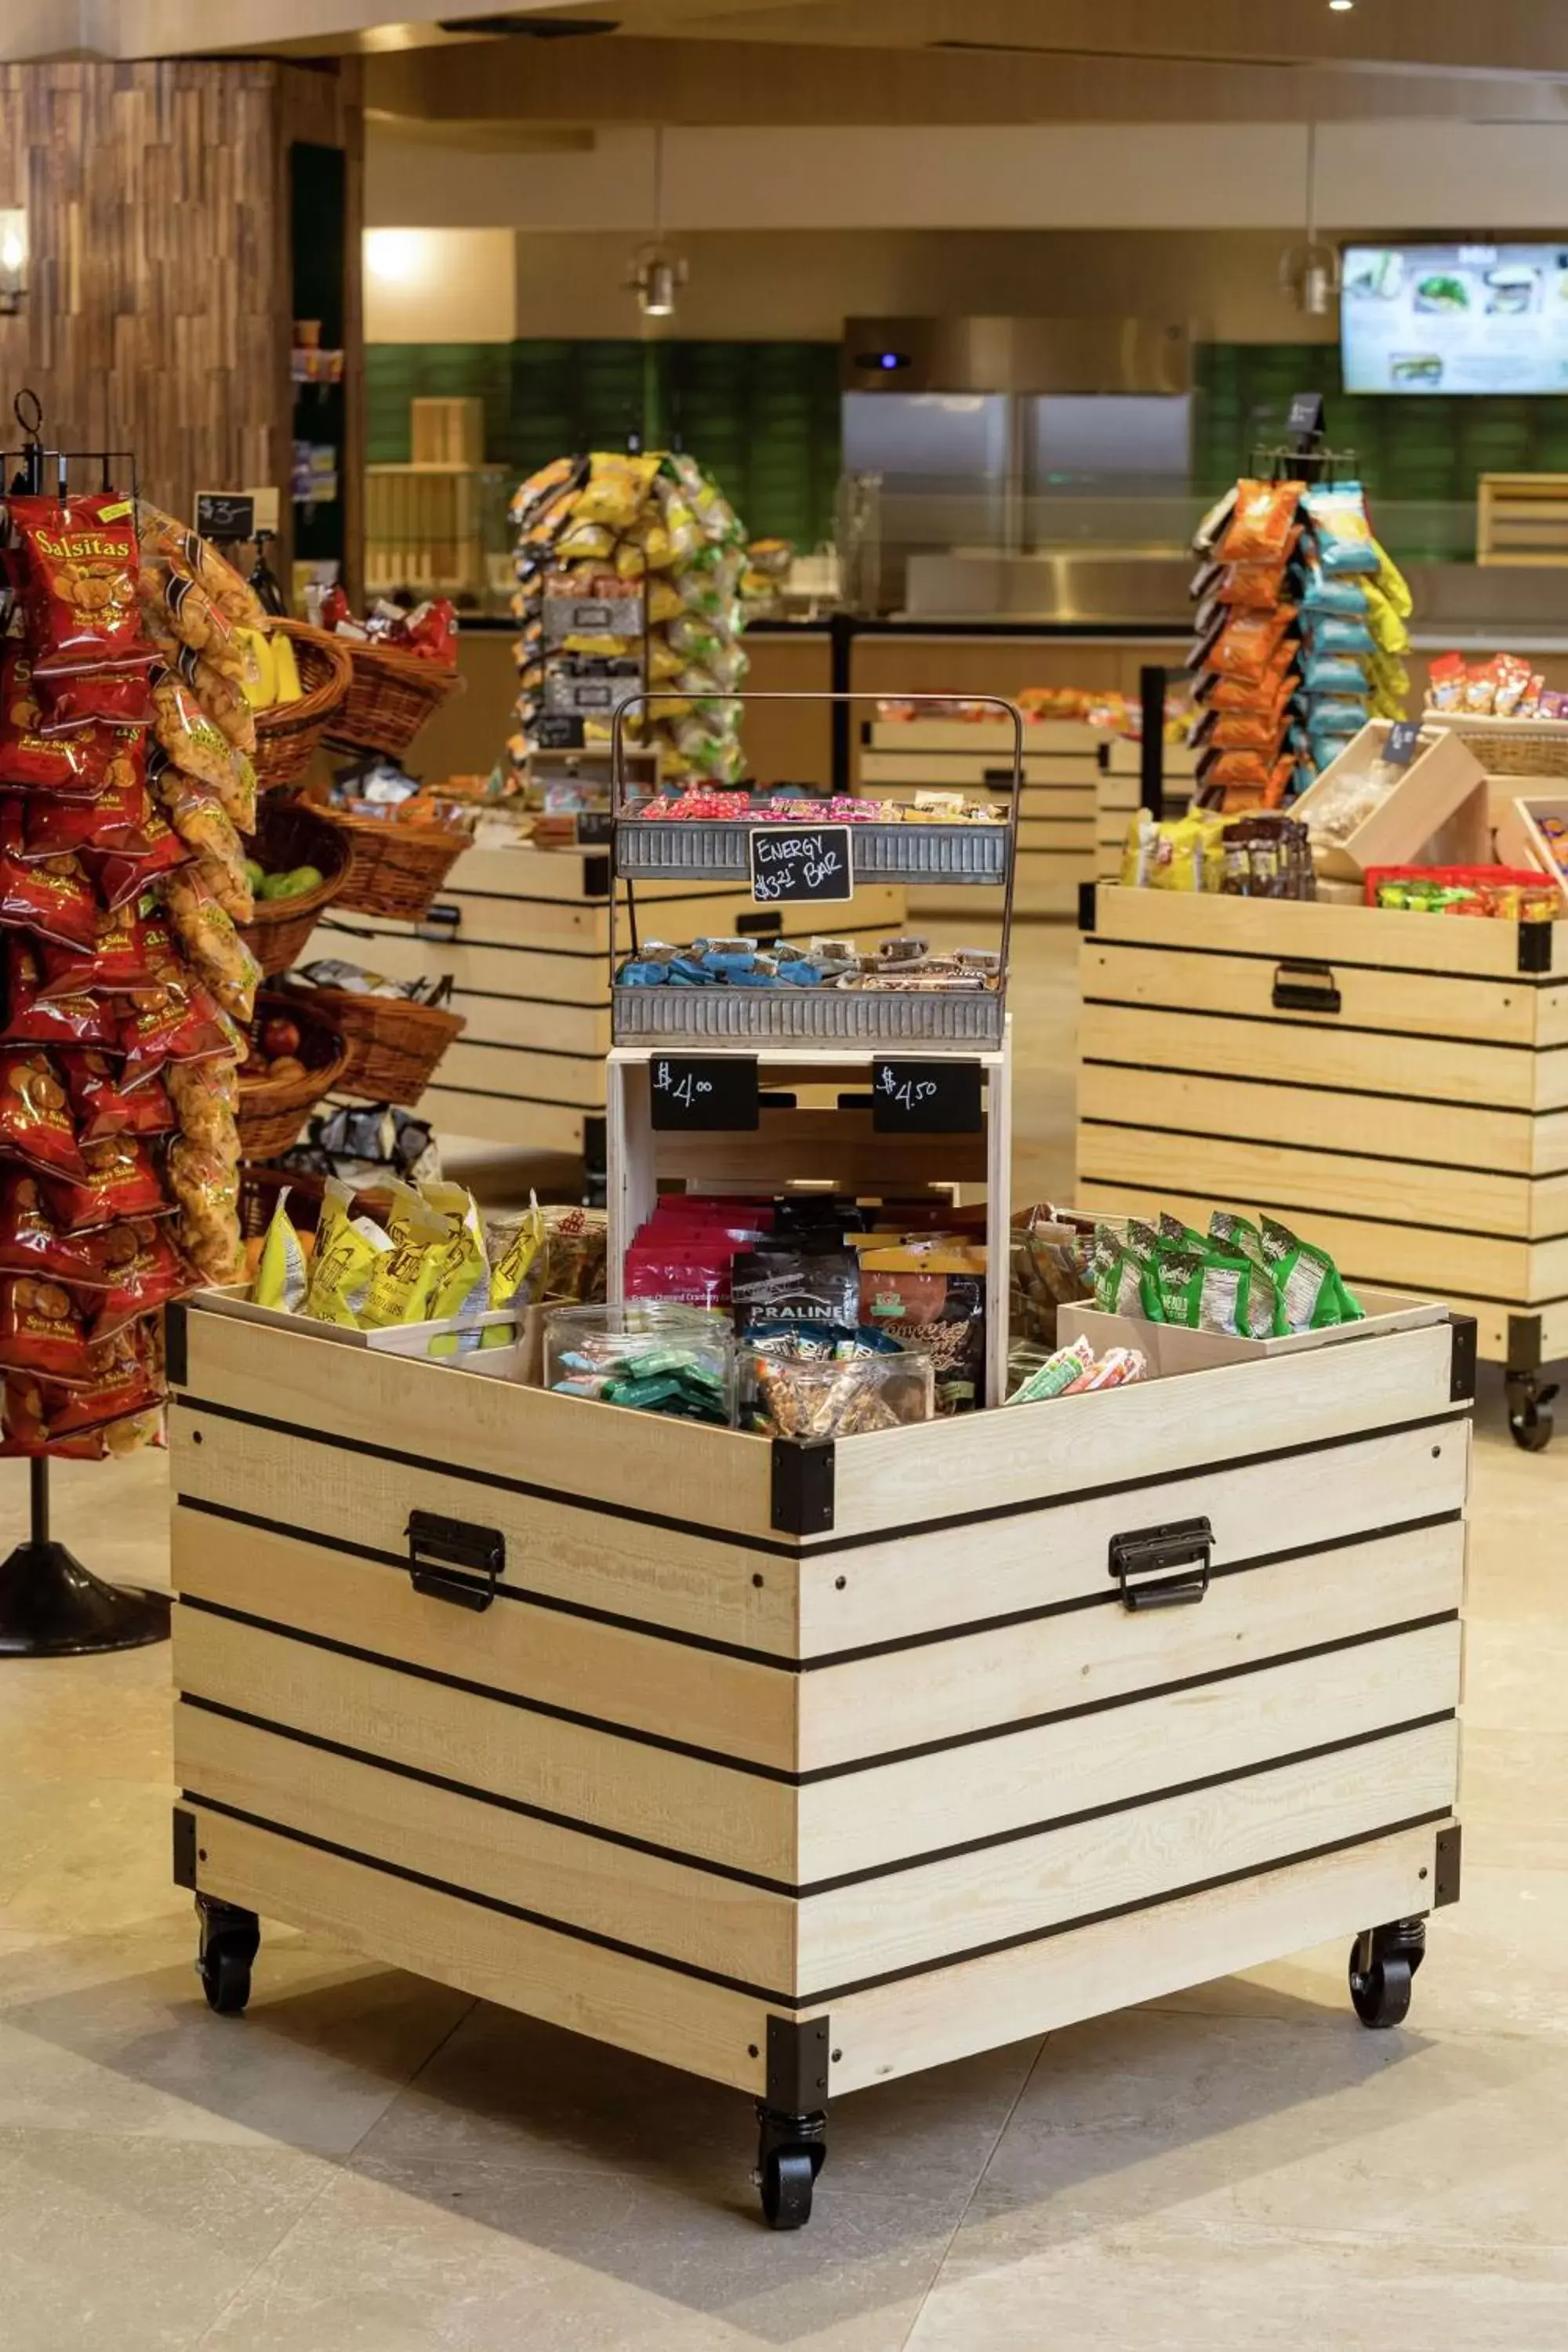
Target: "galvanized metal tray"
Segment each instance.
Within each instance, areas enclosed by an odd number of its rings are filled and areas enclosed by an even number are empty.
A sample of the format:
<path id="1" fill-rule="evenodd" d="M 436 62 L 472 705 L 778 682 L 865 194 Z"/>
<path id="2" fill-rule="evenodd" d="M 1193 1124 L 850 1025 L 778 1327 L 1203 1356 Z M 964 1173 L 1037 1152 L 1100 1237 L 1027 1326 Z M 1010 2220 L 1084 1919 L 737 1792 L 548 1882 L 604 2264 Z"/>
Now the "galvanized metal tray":
<path id="1" fill-rule="evenodd" d="M 1004 886 L 1008 876 L 1009 828 L 1005 824 L 961 821 L 943 824 L 853 824 L 848 827 L 855 881 L 928 880 L 940 883 Z M 634 815 L 617 824 L 616 856 L 618 873 L 632 879 L 679 878 L 720 880 L 748 876 L 750 836 L 753 831 L 788 831 L 788 825 L 752 824 L 745 820 L 640 820 Z"/>
<path id="2" fill-rule="evenodd" d="M 731 1046 L 849 1043 L 875 1047 L 899 1045 L 971 1052 L 999 1050 L 1003 1040 L 1005 1008 L 1001 993 L 990 992 L 885 992 L 813 988 L 741 989 L 719 984 L 710 987 L 613 987 L 612 1034 L 616 1045 Z"/>

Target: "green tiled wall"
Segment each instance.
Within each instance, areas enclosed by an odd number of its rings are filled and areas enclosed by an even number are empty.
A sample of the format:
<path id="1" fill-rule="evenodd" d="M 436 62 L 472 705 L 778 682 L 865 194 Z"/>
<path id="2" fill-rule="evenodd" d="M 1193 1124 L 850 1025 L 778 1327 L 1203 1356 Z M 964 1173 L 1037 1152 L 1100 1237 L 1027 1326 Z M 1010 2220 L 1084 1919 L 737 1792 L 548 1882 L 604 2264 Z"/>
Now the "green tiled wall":
<path id="1" fill-rule="evenodd" d="M 624 444 L 631 432 L 655 446 L 674 436 L 714 474 L 752 535 L 784 535 L 807 547 L 831 534 L 839 440 L 837 347 L 830 343 L 680 341 L 642 342 L 631 339 L 574 341 L 530 340 L 505 344 L 372 344 L 365 351 L 369 462 L 405 463 L 409 457 L 409 401 L 425 396 L 479 396 L 485 402 L 486 457 L 519 478 L 563 451 Z"/>

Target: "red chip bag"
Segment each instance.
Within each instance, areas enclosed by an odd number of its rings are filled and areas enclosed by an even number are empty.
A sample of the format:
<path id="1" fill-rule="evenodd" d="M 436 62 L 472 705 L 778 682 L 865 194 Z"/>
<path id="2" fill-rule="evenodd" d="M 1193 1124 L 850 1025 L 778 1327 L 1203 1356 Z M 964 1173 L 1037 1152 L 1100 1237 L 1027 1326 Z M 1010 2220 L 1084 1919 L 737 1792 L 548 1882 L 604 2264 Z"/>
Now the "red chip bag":
<path id="1" fill-rule="evenodd" d="M 142 846 L 138 850 L 113 850 L 100 856 L 96 850 L 83 853 L 104 908 L 113 912 L 135 900 L 157 876 L 187 863 L 190 853 L 181 839 L 156 812 L 152 812 L 142 829 Z"/>
<path id="2" fill-rule="evenodd" d="M 25 555 L 25 592 L 37 673 L 59 675 L 145 665 L 154 651 L 143 635 L 138 601 L 140 555 L 132 501 L 114 492 L 75 497 L 15 496 L 8 502 L 9 515 Z"/>
<path id="3" fill-rule="evenodd" d="M 44 1203 L 56 1223 L 67 1233 L 81 1232 L 137 1218 L 165 1213 L 174 1204 L 164 1198 L 162 1184 L 145 1143 L 136 1137 L 122 1135 L 81 1146 L 84 1175 L 76 1181 L 44 1175 Z"/>
<path id="4" fill-rule="evenodd" d="M 46 940 L 42 949 L 45 994 L 50 998 L 90 992 L 100 995 L 132 993 L 156 983 L 157 972 L 150 964 L 143 922 L 136 905 L 127 905 L 100 915 L 93 945 L 86 950 L 60 948 Z"/>
<path id="5" fill-rule="evenodd" d="M 42 940 L 78 953 L 91 948 L 98 938 L 100 910 L 86 876 L 74 855 L 28 861 L 17 855 L 23 844 L 24 823 L 21 806 L 13 799 L 0 806 L 0 925 L 31 931 Z"/>
<path id="6" fill-rule="evenodd" d="M 57 677 L 37 677 L 44 692 L 40 732 L 50 740 L 106 724 L 117 730 L 146 730 L 155 716 L 149 673 L 145 668 L 94 671 Z"/>
<path id="7" fill-rule="evenodd" d="M 241 1058 L 245 1049 L 233 1024 L 204 985 L 193 978 L 140 992 L 129 1000 L 121 1016 L 117 1040 L 124 1059 L 122 1084 L 128 1093 L 150 1082 L 166 1064 Z"/>
<path id="8" fill-rule="evenodd" d="M 8 1044 L 115 1045 L 119 1034 L 119 1018 L 112 1002 L 85 993 L 70 996 L 45 996 L 38 950 L 30 940 L 13 934 L 6 943 L 7 999 L 5 1034 Z"/>
<path id="9" fill-rule="evenodd" d="M 165 1394 L 146 1328 L 130 1323 L 110 1335 L 96 1338 L 89 1346 L 85 1383 L 56 1399 L 45 1396 L 50 1443 L 82 1435 L 163 1403 Z"/>
<path id="10" fill-rule="evenodd" d="M 75 1384 L 88 1380 L 90 1370 L 86 1338 L 68 1289 L 47 1276 L 0 1275 L 0 1364 L 10 1370 L 34 1372 L 47 1380 Z"/>
<path id="11" fill-rule="evenodd" d="M 104 1437 L 99 1433 L 51 1439 L 49 1422 L 50 1407 L 61 1404 L 69 1391 L 52 1390 L 30 1373 L 10 1372 L 5 1376 L 0 1406 L 0 1456 L 43 1456 L 78 1460 L 102 1460 L 108 1450 Z"/>
<path id="12" fill-rule="evenodd" d="M 75 1180 L 82 1179 L 86 1171 L 69 1109 L 67 1090 L 44 1052 L 24 1048 L 0 1050 L 0 1152 L 26 1161 L 32 1167 Z"/>
<path id="13" fill-rule="evenodd" d="M 103 746 L 96 737 L 77 735 L 51 737 L 42 732 L 42 711 L 34 686 L 31 664 L 20 651 L 11 650 L 0 665 L 0 786 L 70 798 L 94 799 L 102 785 L 104 765 Z"/>
<path id="14" fill-rule="evenodd" d="M 101 1140 L 121 1133 L 152 1135 L 170 1131 L 176 1124 L 174 1108 L 162 1080 L 153 1080 L 127 1092 L 120 1067 L 100 1050 L 86 1048 L 61 1053 L 59 1060 L 76 1123 L 78 1141 L 84 1143 Z"/>
<path id="15" fill-rule="evenodd" d="M 79 1288 L 104 1287 L 110 1280 L 105 1251 L 119 1228 L 111 1227 L 78 1234 L 63 1234 L 47 1213 L 37 1178 L 29 1169 L 0 1166 L 0 1270 L 47 1275 Z"/>
<path id="16" fill-rule="evenodd" d="M 97 1246 L 94 1283 L 82 1290 L 76 1303 L 95 1340 L 104 1339 L 128 1323 L 202 1286 L 203 1277 L 174 1244 L 165 1222 L 142 1219 L 115 1225 L 83 1238 Z"/>

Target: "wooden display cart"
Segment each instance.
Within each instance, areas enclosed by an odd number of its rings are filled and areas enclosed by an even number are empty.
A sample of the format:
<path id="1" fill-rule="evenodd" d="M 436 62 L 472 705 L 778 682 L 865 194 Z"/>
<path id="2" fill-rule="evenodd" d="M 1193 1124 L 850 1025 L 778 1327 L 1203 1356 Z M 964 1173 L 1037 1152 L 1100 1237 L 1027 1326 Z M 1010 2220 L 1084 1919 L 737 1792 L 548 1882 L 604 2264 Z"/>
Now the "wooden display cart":
<path id="1" fill-rule="evenodd" d="M 174 1876 L 196 1894 L 205 1996 L 219 2011 L 246 2007 L 263 1916 L 751 2095 L 758 2102 L 761 2200 L 775 2227 L 807 2218 L 830 2098 L 1349 1936 L 1352 1999 L 1368 2025 L 1404 2016 L 1429 1912 L 1458 1895 L 1457 1731 L 1473 1332 L 1448 1319 L 1124 1388 L 808 1446 L 592 1404 L 293 1328 L 260 1328 L 198 1302 L 170 1311 L 175 1706 Z"/>
<path id="2" fill-rule="evenodd" d="M 1205 1221 L 1214 1202 L 1268 1211 L 1331 1250 L 1346 1279 L 1448 1298 L 1477 1318 L 1480 1355 L 1506 1367 L 1511 1431 L 1527 1450 L 1545 1446 L 1552 1430 L 1541 1367 L 1568 1353 L 1568 924 L 1456 919 L 1354 907 L 1100 887 L 1085 896 L 1079 1083 L 1078 1193 L 1085 1209 L 1117 1205 Z"/>
<path id="3" fill-rule="evenodd" d="M 376 918 L 329 917 L 314 930 L 302 959 L 344 957 L 401 979 L 433 974 L 453 981 L 450 1009 L 466 1019 L 464 1034 L 449 1047 L 419 1108 L 442 1136 L 470 1138 L 528 1151 L 580 1155 L 601 1178 L 604 1168 L 605 1057 L 610 1040 L 611 872 L 606 848 L 537 848 L 522 846 L 466 852 L 454 866 L 428 920 L 416 924 Z M 756 908 L 732 887 L 655 882 L 642 886 L 660 923 L 683 940 L 700 931 L 730 932 L 756 921 Z M 871 890 L 853 913 L 854 924 L 878 935 L 902 923 L 904 901 L 899 889 Z"/>

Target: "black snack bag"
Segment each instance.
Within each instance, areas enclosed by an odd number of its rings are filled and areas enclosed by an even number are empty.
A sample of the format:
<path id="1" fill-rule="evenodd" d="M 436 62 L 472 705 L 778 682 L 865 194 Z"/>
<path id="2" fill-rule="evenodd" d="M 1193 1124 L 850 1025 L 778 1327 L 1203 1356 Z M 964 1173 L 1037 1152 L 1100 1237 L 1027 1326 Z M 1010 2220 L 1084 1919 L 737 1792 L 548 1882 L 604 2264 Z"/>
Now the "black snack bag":
<path id="1" fill-rule="evenodd" d="M 736 1254 L 732 1265 L 731 1301 L 734 1324 L 738 1332 L 753 1323 L 789 1320 L 856 1326 L 859 1319 L 859 1269 L 855 1256 L 847 1251 L 793 1244 Z"/>

